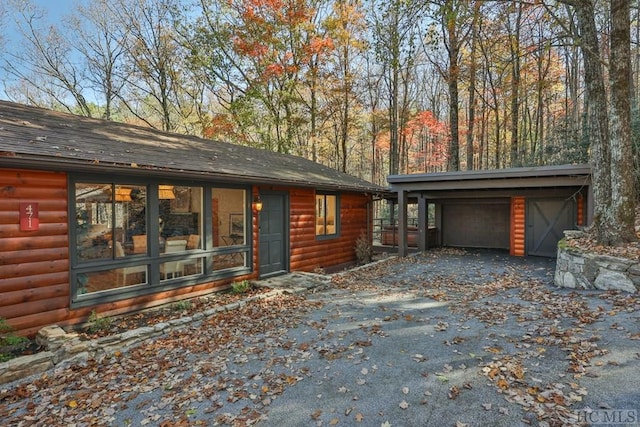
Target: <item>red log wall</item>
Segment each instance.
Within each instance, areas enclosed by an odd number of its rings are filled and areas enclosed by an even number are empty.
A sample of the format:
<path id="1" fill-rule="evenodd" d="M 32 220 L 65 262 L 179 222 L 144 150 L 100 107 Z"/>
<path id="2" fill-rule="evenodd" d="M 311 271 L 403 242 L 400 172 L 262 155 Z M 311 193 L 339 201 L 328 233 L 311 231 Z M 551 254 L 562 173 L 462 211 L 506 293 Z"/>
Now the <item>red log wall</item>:
<path id="1" fill-rule="evenodd" d="M 316 238 L 315 193 L 314 189 L 290 189 L 290 271 L 312 271 L 319 269 L 325 269 L 342 265 L 356 263 L 355 247 L 356 241 L 362 233 L 371 236 L 370 221 L 371 210 L 370 197 L 360 193 L 340 193 L 340 230 L 337 237 L 321 238 Z"/>
<path id="2" fill-rule="evenodd" d="M 512 197 L 511 202 L 511 221 L 510 244 L 510 254 L 514 256 L 525 256 L 525 214 L 526 206 L 524 197 Z"/>
<path id="3" fill-rule="evenodd" d="M 69 265 L 67 203 L 67 179 L 64 173 L 19 170 L 0 170 L 0 317 L 6 319 L 12 326 L 21 331 L 35 332 L 40 326 L 56 322 L 67 317 L 69 304 Z M 19 220 L 19 210 L 20 202 L 38 202 L 40 223 L 38 231 L 20 231 Z"/>

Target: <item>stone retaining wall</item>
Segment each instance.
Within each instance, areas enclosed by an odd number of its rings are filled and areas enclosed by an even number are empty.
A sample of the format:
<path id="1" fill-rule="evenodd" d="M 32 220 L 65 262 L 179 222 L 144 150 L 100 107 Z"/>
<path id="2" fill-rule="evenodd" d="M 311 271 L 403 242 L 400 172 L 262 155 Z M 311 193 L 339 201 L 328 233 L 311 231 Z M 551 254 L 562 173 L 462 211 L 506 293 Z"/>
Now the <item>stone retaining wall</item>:
<path id="1" fill-rule="evenodd" d="M 202 320 L 222 311 L 234 310 L 254 300 L 272 298 L 285 292 L 299 293 L 298 289 L 288 290 L 275 290 L 237 302 L 214 308 L 202 312 L 146 327 L 142 327 L 121 333 L 91 340 L 83 340 L 75 333 L 67 333 L 61 327 L 54 325 L 41 329 L 36 336 L 36 341 L 46 350 L 35 354 L 16 358 L 0 364 L 0 384 L 7 383 L 33 375 L 42 373 L 54 367 L 72 363 L 82 362 L 90 359 L 101 360 L 106 357 L 110 357 L 120 352 L 125 352 L 146 340 L 164 335 L 171 331 L 186 327 L 197 321 Z"/>
<path id="2" fill-rule="evenodd" d="M 557 258 L 554 282 L 559 287 L 583 289 L 618 290 L 634 293 L 640 291 L 640 260 L 634 260 L 630 259 L 590 253 L 584 253 L 575 248 L 563 245 L 561 240 L 558 246 Z M 572 238 L 571 234 L 565 232 L 566 238 Z"/>

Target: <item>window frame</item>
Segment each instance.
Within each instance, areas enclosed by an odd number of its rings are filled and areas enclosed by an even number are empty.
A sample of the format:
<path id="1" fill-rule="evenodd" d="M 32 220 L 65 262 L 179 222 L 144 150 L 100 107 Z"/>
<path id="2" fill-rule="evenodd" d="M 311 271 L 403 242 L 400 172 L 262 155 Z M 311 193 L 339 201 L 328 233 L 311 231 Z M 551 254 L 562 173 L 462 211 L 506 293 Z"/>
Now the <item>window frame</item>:
<path id="1" fill-rule="evenodd" d="M 230 185 L 226 183 L 170 179 L 159 177 L 144 178 L 132 176 L 115 176 L 103 174 L 68 174 L 68 213 L 70 270 L 70 307 L 74 309 L 141 296 L 247 274 L 253 271 L 252 213 L 250 200 L 251 185 Z M 76 224 L 76 184 L 90 184 L 131 185 L 146 186 L 147 253 L 122 257 L 88 260 L 79 260 Z M 160 248 L 159 205 L 158 186 L 166 184 L 197 187 L 202 188 L 201 235 L 200 248 L 169 255 L 161 253 Z M 211 191 L 214 187 L 244 190 L 245 202 L 245 228 L 247 236 L 244 243 L 229 247 L 213 247 L 212 202 Z M 81 274 L 100 272 L 141 265 L 145 265 L 147 269 L 146 283 L 118 287 L 87 293 L 81 293 Z M 160 281 L 160 264 L 173 260 L 202 262 L 201 273 Z M 214 270 L 211 262 L 217 255 L 241 253 L 245 260 L 244 265 L 225 269 Z"/>
<path id="2" fill-rule="evenodd" d="M 341 226 L 341 219 L 340 196 L 338 192 L 316 191 L 314 197 L 314 202 L 315 236 L 317 240 L 325 240 L 338 238 L 340 236 Z M 333 224 L 327 224 L 327 197 L 335 197 L 335 218 L 334 223 L 335 231 L 332 233 L 326 233 L 328 226 Z M 325 213 L 322 217 L 318 215 L 318 197 L 323 197 L 323 208 Z M 324 232 L 319 234 L 319 227 L 323 227 Z M 324 218 L 323 224 L 319 224 L 319 218 Z"/>

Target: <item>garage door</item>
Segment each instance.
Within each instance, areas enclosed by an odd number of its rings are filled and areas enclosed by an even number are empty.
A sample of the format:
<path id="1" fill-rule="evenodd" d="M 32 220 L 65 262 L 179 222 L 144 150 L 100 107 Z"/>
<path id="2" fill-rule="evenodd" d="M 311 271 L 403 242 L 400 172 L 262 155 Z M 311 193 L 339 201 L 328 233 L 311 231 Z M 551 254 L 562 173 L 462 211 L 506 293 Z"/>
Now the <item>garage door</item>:
<path id="1" fill-rule="evenodd" d="M 527 211 L 526 216 L 527 230 L 526 228 L 527 255 L 555 257 L 557 254 L 557 242 L 564 237 L 564 230 L 575 229 L 576 217 L 575 208 L 575 202 L 570 198 L 564 198 L 562 199 L 531 199 L 527 200 Z"/>
<path id="2" fill-rule="evenodd" d="M 508 249 L 510 244 L 510 199 L 500 199 L 496 200 L 466 201 L 458 203 L 447 202 L 442 204 L 442 242 L 444 246 Z"/>

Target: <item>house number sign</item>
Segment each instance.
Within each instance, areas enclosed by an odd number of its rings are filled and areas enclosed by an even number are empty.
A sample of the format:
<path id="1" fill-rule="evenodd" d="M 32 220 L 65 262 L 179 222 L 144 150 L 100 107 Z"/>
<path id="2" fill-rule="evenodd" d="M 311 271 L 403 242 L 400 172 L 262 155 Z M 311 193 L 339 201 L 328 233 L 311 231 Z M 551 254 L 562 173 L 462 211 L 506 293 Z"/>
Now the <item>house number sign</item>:
<path id="1" fill-rule="evenodd" d="M 37 202 L 20 202 L 20 231 L 35 231 L 39 229 L 39 207 Z"/>

